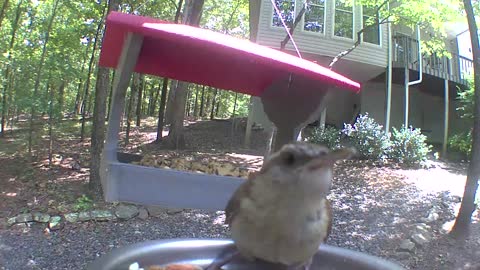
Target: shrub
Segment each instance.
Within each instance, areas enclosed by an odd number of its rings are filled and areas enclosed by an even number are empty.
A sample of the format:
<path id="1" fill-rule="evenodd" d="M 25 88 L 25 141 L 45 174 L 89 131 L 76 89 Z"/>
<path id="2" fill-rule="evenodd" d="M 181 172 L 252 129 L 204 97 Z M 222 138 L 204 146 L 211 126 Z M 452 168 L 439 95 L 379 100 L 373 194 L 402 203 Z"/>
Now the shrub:
<path id="1" fill-rule="evenodd" d="M 423 163 L 427 160 L 427 156 L 431 149 L 431 145 L 426 144 L 427 137 L 421 133 L 420 129 L 408 128 L 402 127 L 399 131 L 395 128 L 392 129 L 392 148 L 390 152 L 390 157 L 395 161 L 403 163 L 409 165 L 418 165 Z"/>
<path id="2" fill-rule="evenodd" d="M 389 135 L 383 131 L 383 126 L 375 122 L 374 119 L 369 117 L 367 112 L 365 115 L 360 115 L 357 120 L 353 125 L 349 124 L 345 124 L 344 128 L 342 131 L 347 137 L 351 145 L 355 147 L 362 158 L 377 160 L 385 158 L 391 145 Z"/>
<path id="3" fill-rule="evenodd" d="M 465 157 L 469 157 L 471 152 L 472 136 L 472 132 L 470 131 L 471 132 L 459 133 L 461 134 L 456 134 L 450 137 L 449 140 L 448 144 L 451 150 L 459 152 L 465 155 Z"/>
<path id="4" fill-rule="evenodd" d="M 306 138 L 307 140 L 308 141 L 313 143 L 320 144 L 324 145 L 331 149 L 336 149 L 340 147 L 340 136 L 341 134 L 339 130 L 333 127 L 328 126 L 324 128 L 315 127 L 311 135 Z"/>

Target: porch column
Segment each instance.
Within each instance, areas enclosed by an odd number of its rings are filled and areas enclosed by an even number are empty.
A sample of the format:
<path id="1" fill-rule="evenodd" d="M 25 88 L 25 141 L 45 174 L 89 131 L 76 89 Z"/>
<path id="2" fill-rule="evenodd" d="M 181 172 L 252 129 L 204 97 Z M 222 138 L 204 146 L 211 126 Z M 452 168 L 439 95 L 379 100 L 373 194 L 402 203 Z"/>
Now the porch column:
<path id="1" fill-rule="evenodd" d="M 444 81 L 444 131 L 444 135 L 442 149 L 442 158 L 446 157 L 447 152 L 448 138 L 449 118 L 449 88 L 448 81 L 446 78 Z"/>
<path id="2" fill-rule="evenodd" d="M 405 128 L 408 128 L 409 116 L 409 70 L 408 66 L 406 67 L 405 68 L 405 75 L 404 86 L 405 90 L 404 92 L 405 96 L 405 100 L 404 123 Z"/>

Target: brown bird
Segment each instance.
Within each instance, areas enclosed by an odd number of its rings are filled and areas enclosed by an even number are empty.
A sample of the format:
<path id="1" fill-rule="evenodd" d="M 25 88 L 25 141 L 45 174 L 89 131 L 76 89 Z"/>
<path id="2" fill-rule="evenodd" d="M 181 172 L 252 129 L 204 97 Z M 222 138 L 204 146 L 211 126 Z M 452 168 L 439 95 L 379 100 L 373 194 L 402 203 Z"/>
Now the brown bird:
<path id="1" fill-rule="evenodd" d="M 344 148 L 332 151 L 323 146 L 302 142 L 294 142 L 284 146 L 265 161 L 259 172 L 254 173 L 236 190 L 226 206 L 226 222 L 230 228 L 237 252 L 232 252 L 220 255 L 205 270 L 218 270 L 236 256 L 240 255 L 249 260 L 258 259 L 276 264 L 284 265 L 291 269 L 309 269 L 313 255 L 317 252 L 319 245 L 326 240 L 330 233 L 332 221 L 331 207 L 326 197 L 330 190 L 333 174 L 333 166 L 336 161 L 349 158 L 355 154 L 355 150 L 351 148 Z"/>

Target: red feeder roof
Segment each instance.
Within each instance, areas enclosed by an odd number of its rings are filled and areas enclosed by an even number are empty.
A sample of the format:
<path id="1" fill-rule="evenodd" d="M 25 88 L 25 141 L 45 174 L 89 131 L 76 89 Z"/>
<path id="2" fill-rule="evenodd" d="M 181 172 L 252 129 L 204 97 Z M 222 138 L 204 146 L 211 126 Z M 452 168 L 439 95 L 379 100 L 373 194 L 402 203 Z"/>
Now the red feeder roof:
<path id="1" fill-rule="evenodd" d="M 290 73 L 351 90 L 356 92 L 360 91 L 360 84 L 317 64 L 274 49 L 212 31 L 186 25 L 176 24 L 150 18 L 116 12 L 111 12 L 107 18 L 105 35 L 100 56 L 100 65 L 105 67 L 116 68 L 118 63 L 125 37 L 128 32 L 137 33 L 144 36 L 143 45 L 135 68 L 135 72 L 147 74 L 200 84 L 257 96 L 274 81 L 286 77 Z"/>

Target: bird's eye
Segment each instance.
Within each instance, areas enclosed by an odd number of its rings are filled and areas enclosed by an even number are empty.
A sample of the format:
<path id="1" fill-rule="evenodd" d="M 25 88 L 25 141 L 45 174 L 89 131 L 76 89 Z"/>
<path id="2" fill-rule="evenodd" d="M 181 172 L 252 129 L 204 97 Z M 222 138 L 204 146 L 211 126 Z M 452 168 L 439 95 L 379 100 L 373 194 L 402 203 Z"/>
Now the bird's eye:
<path id="1" fill-rule="evenodd" d="M 294 154 L 290 153 L 287 153 L 285 156 L 285 160 L 284 158 L 286 165 L 293 165 L 295 162 L 295 158 Z"/>

